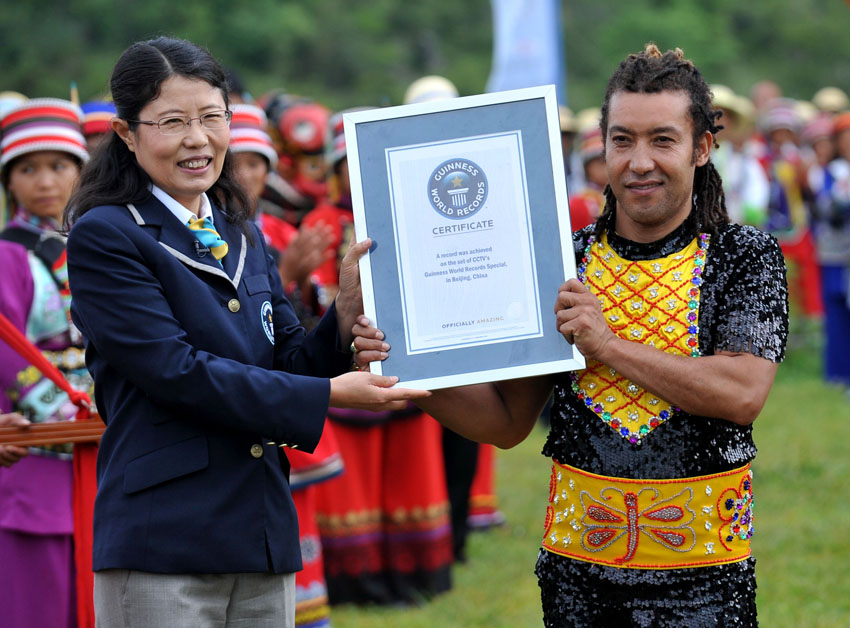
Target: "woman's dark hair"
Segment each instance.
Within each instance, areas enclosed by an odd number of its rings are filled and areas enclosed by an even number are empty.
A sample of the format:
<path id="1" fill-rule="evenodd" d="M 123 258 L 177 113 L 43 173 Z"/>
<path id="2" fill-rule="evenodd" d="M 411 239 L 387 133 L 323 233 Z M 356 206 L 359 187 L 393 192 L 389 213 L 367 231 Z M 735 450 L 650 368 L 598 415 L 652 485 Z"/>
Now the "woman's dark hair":
<path id="1" fill-rule="evenodd" d="M 135 131 L 140 112 L 148 103 L 158 97 L 163 82 L 173 76 L 202 80 L 221 91 L 226 108 L 229 104 L 227 81 L 223 68 L 207 50 L 188 41 L 174 38 L 162 37 L 135 43 L 122 53 L 115 66 L 110 81 L 110 89 L 118 117 L 127 121 L 131 130 Z M 103 205 L 118 205 L 141 202 L 150 194 L 150 178 L 139 165 L 135 156 L 117 134 L 112 132 L 82 170 L 76 189 L 65 210 L 64 225 L 66 229 L 93 207 Z M 226 214 L 228 221 L 242 226 L 249 214 L 250 203 L 245 192 L 235 181 L 232 164 L 232 157 L 228 149 L 220 176 L 210 190 Z"/>
<path id="2" fill-rule="evenodd" d="M 662 53 L 654 43 L 646 44 L 645 50 L 627 57 L 609 79 L 601 112 L 600 125 L 603 137 L 607 138 L 608 118 L 611 97 L 617 92 L 624 91 L 634 93 L 658 93 L 664 91 L 684 91 L 690 98 L 689 113 L 692 121 L 694 146 L 707 130 L 715 136 L 723 127 L 716 123 L 722 113 L 712 108 L 711 91 L 701 74 L 691 61 L 684 58 L 683 51 L 679 48 Z M 695 199 L 695 228 L 710 233 L 716 233 L 718 227 L 729 222 L 721 178 L 710 159 L 706 164 L 695 168 L 693 191 Z M 606 201 L 605 206 L 593 229 L 598 238 L 609 225 L 613 226 L 617 200 L 611 188 L 608 184 L 604 192 Z"/>

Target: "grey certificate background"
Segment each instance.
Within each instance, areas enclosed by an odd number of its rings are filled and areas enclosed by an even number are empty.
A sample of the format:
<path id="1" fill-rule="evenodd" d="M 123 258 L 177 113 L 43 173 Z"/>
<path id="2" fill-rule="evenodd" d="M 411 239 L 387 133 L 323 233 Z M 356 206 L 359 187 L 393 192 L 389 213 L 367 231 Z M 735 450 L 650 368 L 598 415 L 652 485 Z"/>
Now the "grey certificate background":
<path id="1" fill-rule="evenodd" d="M 370 257 L 377 322 L 392 347 L 382 367 L 383 375 L 397 375 L 401 382 L 549 362 L 574 358 L 573 348 L 556 329 L 553 308 L 559 286 L 565 281 L 559 223 L 555 199 L 554 177 L 544 98 L 527 100 L 369 122 L 358 123 L 356 127 L 358 153 L 368 236 L 375 242 Z M 405 350 L 401 295 L 395 246 L 385 149 L 422 143 L 436 142 L 514 130 L 521 130 L 532 224 L 531 228 L 536 261 L 543 326 L 543 337 L 410 355 Z"/>

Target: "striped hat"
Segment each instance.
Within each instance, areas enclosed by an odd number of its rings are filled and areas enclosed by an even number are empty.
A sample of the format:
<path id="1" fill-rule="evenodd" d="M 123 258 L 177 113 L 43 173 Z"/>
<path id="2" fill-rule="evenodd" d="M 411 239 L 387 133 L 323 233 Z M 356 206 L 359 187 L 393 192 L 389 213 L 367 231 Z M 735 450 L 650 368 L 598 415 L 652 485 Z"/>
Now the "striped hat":
<path id="1" fill-rule="evenodd" d="M 802 120 L 800 116 L 794 100 L 786 98 L 778 98 L 770 101 L 766 106 L 766 108 L 759 122 L 760 127 L 764 132 L 769 133 L 781 129 L 786 129 L 796 133 L 800 132 L 802 125 Z"/>
<path id="2" fill-rule="evenodd" d="M 88 160 L 89 156 L 81 129 L 83 114 L 80 108 L 69 101 L 50 98 L 30 99 L 23 104 L 8 111 L 0 123 L 0 168 L 4 168 L 12 160 L 21 155 L 32 152 L 52 150 L 69 153 L 84 162 Z"/>
<path id="3" fill-rule="evenodd" d="M 95 134 L 106 133 L 111 130 L 111 119 L 116 116 L 116 109 L 114 103 L 107 101 L 90 101 L 80 105 L 84 115 L 83 126 L 83 134 L 87 136 Z"/>
<path id="4" fill-rule="evenodd" d="M 265 157 L 269 162 L 270 170 L 274 171 L 277 166 L 278 156 L 273 146 L 271 138 L 267 132 L 267 117 L 263 110 L 253 105 L 245 104 L 236 104 L 232 106 L 232 118 L 230 128 L 230 149 L 232 153 L 247 152 L 255 152 Z"/>
<path id="5" fill-rule="evenodd" d="M 326 160 L 331 166 L 335 165 L 343 159 L 347 157 L 347 150 L 344 131 L 344 114 L 375 109 L 369 105 L 351 108 L 338 112 L 331 116 L 328 126 L 328 135 L 326 143 Z"/>

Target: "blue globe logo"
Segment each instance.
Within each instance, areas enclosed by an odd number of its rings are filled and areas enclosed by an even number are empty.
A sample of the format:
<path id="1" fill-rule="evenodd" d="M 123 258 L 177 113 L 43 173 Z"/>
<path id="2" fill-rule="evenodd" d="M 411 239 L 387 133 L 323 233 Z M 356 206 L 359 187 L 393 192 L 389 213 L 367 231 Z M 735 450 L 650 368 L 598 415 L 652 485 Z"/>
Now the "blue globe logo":
<path id="1" fill-rule="evenodd" d="M 486 176 L 480 166 L 467 159 L 457 158 L 448 160 L 437 166 L 429 178 L 428 185 L 428 197 L 432 206 L 439 214 L 451 219 L 462 219 L 470 217 L 479 211 L 483 206 L 488 194 L 488 184 Z"/>

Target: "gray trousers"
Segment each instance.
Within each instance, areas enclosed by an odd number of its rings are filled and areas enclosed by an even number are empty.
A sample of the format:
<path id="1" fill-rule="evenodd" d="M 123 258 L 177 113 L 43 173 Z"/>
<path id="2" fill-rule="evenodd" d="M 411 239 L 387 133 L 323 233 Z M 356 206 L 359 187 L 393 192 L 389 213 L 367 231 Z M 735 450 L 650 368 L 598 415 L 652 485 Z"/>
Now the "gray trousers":
<path id="1" fill-rule="evenodd" d="M 248 573 L 226 574 L 161 574 L 119 569 L 98 571 L 94 575 L 94 599 L 97 628 L 294 628 L 295 598 L 295 574 Z"/>

